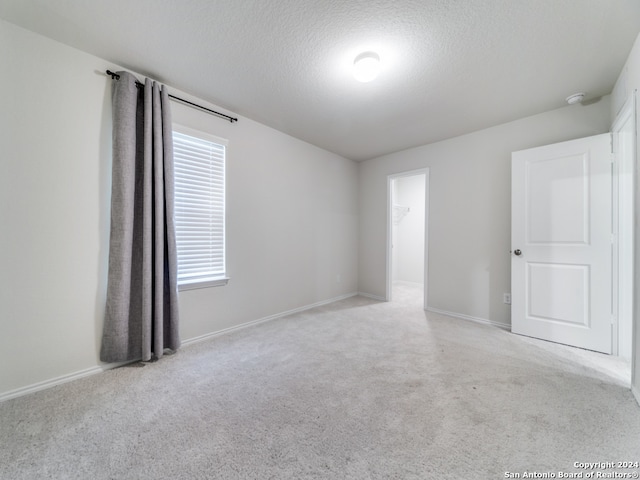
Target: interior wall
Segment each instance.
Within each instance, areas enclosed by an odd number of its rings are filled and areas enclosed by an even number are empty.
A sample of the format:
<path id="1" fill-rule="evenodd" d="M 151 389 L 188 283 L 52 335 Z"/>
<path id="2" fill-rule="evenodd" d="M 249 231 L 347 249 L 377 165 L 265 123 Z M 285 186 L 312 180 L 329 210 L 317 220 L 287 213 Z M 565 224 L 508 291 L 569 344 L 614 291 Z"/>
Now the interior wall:
<path id="1" fill-rule="evenodd" d="M 395 274 L 393 280 L 420 284 L 424 284 L 424 234 L 425 226 L 424 222 L 425 216 L 425 174 L 398 177 L 394 180 L 395 192 L 395 204 L 400 207 L 399 212 L 403 212 L 403 208 L 408 208 L 405 214 L 400 214 L 395 221 L 395 237 L 393 245 L 394 264 Z"/>
<path id="2" fill-rule="evenodd" d="M 0 165 L 0 309 L 0 396 L 101 370 L 99 355 L 107 277 L 111 155 L 111 79 L 103 73 L 117 66 L 0 20 L 0 89 L 0 144 L 3 150 Z M 180 292 L 182 341 L 357 292 L 358 179 L 357 164 L 243 117 L 233 124 L 173 102 L 173 121 L 229 139 L 227 175 L 227 229 L 228 271 L 232 279 L 227 286 Z M 172 93 L 191 99 L 187 94 L 171 88 Z"/>
<path id="3" fill-rule="evenodd" d="M 386 223 L 386 184 L 388 175 L 426 167 L 430 167 L 429 259 L 427 307 L 437 310 L 506 326 L 510 326 L 510 306 L 503 303 L 503 293 L 510 293 L 511 181 L 511 152 L 528 148 L 601 133 L 609 131 L 610 97 L 604 97 L 593 104 L 569 106 L 451 139 L 376 158 L 360 164 L 360 232 L 359 269 L 360 291 L 373 296 L 384 297 L 386 285 L 385 237 Z"/>
<path id="4" fill-rule="evenodd" d="M 634 342 L 632 372 L 632 389 L 636 398 L 640 404 L 640 223 L 637 219 L 637 212 L 640 212 L 640 170 L 637 163 L 640 159 L 640 142 L 636 141 L 636 173 L 635 206 L 636 218 L 635 227 L 634 268 L 635 272 L 634 285 L 634 309 L 633 328 Z M 640 35 L 638 35 L 624 67 L 618 79 L 611 95 L 612 99 L 610 118 L 612 122 L 633 92 L 640 90 Z M 640 122 L 636 122 L 636 139 L 640 138 Z"/>

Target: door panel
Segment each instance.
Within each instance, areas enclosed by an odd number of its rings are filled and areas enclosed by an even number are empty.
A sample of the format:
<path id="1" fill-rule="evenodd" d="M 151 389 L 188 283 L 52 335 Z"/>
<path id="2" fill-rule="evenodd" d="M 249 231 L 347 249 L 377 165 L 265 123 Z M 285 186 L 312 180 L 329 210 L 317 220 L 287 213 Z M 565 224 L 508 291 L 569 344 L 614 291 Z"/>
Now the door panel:
<path id="1" fill-rule="evenodd" d="M 611 203 L 611 171 L 610 134 L 592 137 L 516 152 L 512 155 L 512 249 L 517 253 L 512 254 L 512 332 L 520 334 L 611 354 L 611 292 L 612 288 L 611 261 L 612 250 Z"/>
<path id="2" fill-rule="evenodd" d="M 588 179 L 588 158 L 584 155 L 573 155 L 571 156 L 526 162 L 526 188 L 525 199 L 528 219 L 527 230 L 527 243 L 543 245 L 588 243 L 589 222 L 588 213 L 589 184 Z"/>
<path id="3" fill-rule="evenodd" d="M 588 265 L 573 265 L 536 263 L 528 262 L 527 267 L 527 292 L 528 300 L 527 305 L 528 309 L 527 314 L 528 318 L 551 322 L 565 323 L 589 327 L 589 306 L 586 301 L 590 297 L 589 290 L 590 278 Z M 583 299 L 577 302 L 573 299 Z"/>

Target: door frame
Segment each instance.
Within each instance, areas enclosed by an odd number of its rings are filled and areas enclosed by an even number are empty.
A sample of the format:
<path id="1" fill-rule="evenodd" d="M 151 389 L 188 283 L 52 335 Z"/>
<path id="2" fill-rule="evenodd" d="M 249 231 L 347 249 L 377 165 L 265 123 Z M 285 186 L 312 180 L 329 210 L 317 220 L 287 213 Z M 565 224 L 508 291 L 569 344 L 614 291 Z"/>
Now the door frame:
<path id="1" fill-rule="evenodd" d="M 613 355 L 620 355 L 622 339 L 624 329 L 620 328 L 621 322 L 629 322 L 631 337 L 631 357 L 632 371 L 634 367 L 633 355 L 636 350 L 634 330 L 633 308 L 634 268 L 630 260 L 634 258 L 633 246 L 635 239 L 634 225 L 623 225 L 620 220 L 621 215 L 625 210 L 635 219 L 635 209 L 634 192 L 636 188 L 635 170 L 637 141 L 636 134 L 636 101 L 634 90 L 618 113 L 611 127 L 612 141 L 612 151 L 614 155 L 614 166 L 612 191 L 613 197 L 613 228 L 615 236 L 612 271 L 613 277 L 613 306 L 615 322 L 613 336 Z M 628 121 L 630 121 L 633 133 L 633 144 L 629 155 L 621 157 L 615 148 L 617 144 L 615 136 Z M 631 318 L 627 319 L 620 318 L 621 306 L 625 299 L 625 294 L 630 299 L 632 309 Z M 629 175 L 631 182 L 631 188 L 625 189 L 621 182 L 624 173 Z M 630 240 L 628 252 L 621 251 L 621 243 L 625 241 L 624 236 L 626 234 L 626 240 Z M 629 269 L 631 277 L 630 286 L 624 280 L 624 269 Z"/>
<path id="2" fill-rule="evenodd" d="M 386 263 L 386 288 L 385 301 L 392 301 L 393 267 L 392 259 L 393 253 L 392 245 L 393 227 L 393 181 L 400 178 L 419 175 L 425 175 L 425 207 L 424 230 L 424 278 L 423 301 L 423 308 L 426 309 L 428 302 L 428 260 L 429 204 L 430 169 L 427 167 L 418 169 L 394 174 L 387 175 L 387 240 Z"/>

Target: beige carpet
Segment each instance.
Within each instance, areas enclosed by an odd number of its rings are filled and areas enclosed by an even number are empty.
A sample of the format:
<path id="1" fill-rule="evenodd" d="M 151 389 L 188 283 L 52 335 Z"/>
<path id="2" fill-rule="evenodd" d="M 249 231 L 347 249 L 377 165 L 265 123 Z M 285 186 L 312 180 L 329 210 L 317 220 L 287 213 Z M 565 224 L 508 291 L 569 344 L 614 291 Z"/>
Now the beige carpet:
<path id="1" fill-rule="evenodd" d="M 568 355 L 567 348 L 528 340 L 492 327 L 425 313 L 413 290 L 405 287 L 396 290 L 393 304 L 356 297 L 189 346 L 153 365 L 125 367 L 0 404 L 0 479 L 500 479 L 510 472 L 589 472 L 575 467 L 573 462 L 640 461 L 640 408 L 620 377 Z M 640 468 L 618 470 L 628 474 Z"/>

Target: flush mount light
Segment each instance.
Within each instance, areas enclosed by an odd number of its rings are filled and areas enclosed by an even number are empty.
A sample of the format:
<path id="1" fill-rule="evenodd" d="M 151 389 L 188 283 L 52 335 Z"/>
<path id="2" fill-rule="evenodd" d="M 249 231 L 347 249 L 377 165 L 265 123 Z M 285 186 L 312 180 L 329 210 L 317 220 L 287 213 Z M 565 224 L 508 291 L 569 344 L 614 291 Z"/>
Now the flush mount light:
<path id="1" fill-rule="evenodd" d="M 354 61 L 354 77 L 361 82 L 369 82 L 373 80 L 378 76 L 380 69 L 380 56 L 374 52 L 369 51 L 359 54 Z"/>

